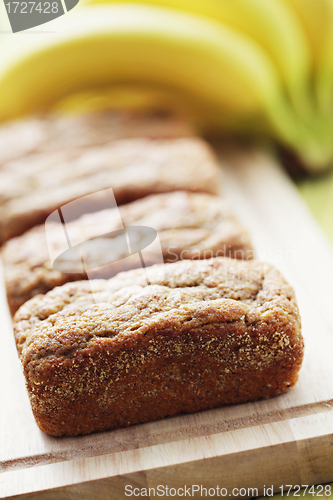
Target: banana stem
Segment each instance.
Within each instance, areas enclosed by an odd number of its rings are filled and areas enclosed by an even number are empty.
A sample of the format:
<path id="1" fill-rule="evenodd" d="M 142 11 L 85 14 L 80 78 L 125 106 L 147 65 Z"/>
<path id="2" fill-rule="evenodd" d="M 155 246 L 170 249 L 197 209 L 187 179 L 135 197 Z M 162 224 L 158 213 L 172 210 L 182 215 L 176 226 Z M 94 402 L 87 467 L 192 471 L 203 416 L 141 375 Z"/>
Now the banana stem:
<path id="1" fill-rule="evenodd" d="M 267 115 L 275 136 L 280 142 L 294 150 L 307 170 L 314 172 L 318 172 L 323 171 L 332 166 L 333 162 L 333 121 L 327 119 L 325 120 L 317 113 L 309 116 L 307 120 L 297 114 L 293 108 L 288 105 L 284 99 L 279 99 L 277 101 L 266 103 L 266 109 Z"/>

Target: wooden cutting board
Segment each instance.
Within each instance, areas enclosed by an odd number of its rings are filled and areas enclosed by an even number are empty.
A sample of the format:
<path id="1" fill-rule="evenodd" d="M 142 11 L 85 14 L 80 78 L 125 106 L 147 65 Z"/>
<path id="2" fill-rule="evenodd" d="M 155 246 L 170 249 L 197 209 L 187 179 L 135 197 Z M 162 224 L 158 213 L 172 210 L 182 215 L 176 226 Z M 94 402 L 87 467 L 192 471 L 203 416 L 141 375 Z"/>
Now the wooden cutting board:
<path id="1" fill-rule="evenodd" d="M 295 288 L 302 316 L 306 350 L 304 362 L 297 385 L 287 393 L 273 399 L 171 418 L 115 431 L 74 438 L 54 438 L 41 433 L 34 422 L 14 344 L 10 319 L 2 286 L 1 290 L 0 411 L 0 499 L 20 495 L 19 499 L 102 499 L 115 500 L 129 498 L 124 494 L 135 488 L 179 487 L 197 485 L 209 488 L 226 488 L 229 498 L 240 497 L 233 488 L 258 488 L 241 492 L 243 498 L 263 494 L 265 488 L 273 486 L 276 493 L 282 485 L 311 485 L 333 480 L 333 259 L 331 248 L 284 172 L 268 153 L 257 150 L 224 146 L 220 152 L 224 175 L 223 193 L 230 201 L 239 217 L 250 231 L 260 259 L 275 264 Z M 194 493 L 193 498 L 205 498 L 205 490 Z"/>

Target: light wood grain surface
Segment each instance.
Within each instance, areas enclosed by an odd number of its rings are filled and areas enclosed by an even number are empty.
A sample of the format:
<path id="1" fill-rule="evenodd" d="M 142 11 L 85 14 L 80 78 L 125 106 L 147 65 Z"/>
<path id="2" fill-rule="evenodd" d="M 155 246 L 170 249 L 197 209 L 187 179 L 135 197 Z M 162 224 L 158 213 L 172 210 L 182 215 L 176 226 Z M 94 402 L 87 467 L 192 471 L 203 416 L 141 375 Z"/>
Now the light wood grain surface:
<path id="1" fill-rule="evenodd" d="M 258 494 L 262 494 L 264 485 L 274 485 L 276 492 L 282 484 L 316 484 L 333 480 L 333 257 L 328 243 L 283 171 L 267 152 L 222 147 L 221 160 L 224 172 L 223 194 L 229 199 L 238 215 L 251 232 L 259 258 L 276 265 L 295 288 L 301 312 L 306 349 L 304 362 L 297 385 L 286 394 L 273 399 L 172 418 L 115 431 L 74 438 L 56 438 L 45 435 L 35 426 L 14 344 L 10 319 L 2 286 L 0 301 L 1 306 L 0 395 L 0 498 L 19 496 L 23 499 L 125 499 L 125 485 L 154 488 L 160 484 L 175 487 L 194 484 L 229 489 L 258 487 Z"/>

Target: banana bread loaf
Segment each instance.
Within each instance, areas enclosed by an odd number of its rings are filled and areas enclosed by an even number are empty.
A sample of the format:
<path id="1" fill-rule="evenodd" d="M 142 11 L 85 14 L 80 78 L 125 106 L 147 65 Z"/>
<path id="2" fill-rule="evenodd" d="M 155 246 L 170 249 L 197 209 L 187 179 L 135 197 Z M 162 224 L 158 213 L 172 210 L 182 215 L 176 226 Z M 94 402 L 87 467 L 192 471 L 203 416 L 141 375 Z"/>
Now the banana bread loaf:
<path id="1" fill-rule="evenodd" d="M 191 126 L 179 117 L 167 113 L 149 112 L 130 112 L 106 110 L 69 115 L 60 115 L 52 114 L 32 117 L 12 122 L 6 123 L 0 127 L 0 167 L 11 168 L 5 163 L 25 156 L 43 152 L 57 152 L 63 149 L 69 149 L 74 150 L 78 148 L 101 145 L 116 139 L 139 137 L 153 138 L 172 138 L 190 136 L 194 134 Z"/>
<path id="2" fill-rule="evenodd" d="M 105 202 L 102 191 L 112 187 L 118 205 L 152 194 L 180 190 L 216 194 L 219 189 L 219 174 L 218 163 L 212 150 L 207 143 L 198 138 L 179 138 L 167 140 L 129 139 L 114 141 L 102 146 L 82 149 L 78 155 L 67 151 L 55 154 L 45 153 L 39 158 L 24 158 L 19 161 L 20 165 L 0 170 L 0 244 L 12 237 L 17 236 L 34 226 L 43 223 L 52 212 L 63 205 L 91 193 L 96 193 L 95 197 L 89 198 L 94 210 L 104 208 Z M 91 211 L 88 205 L 87 212 Z"/>
<path id="3" fill-rule="evenodd" d="M 118 209 L 124 226 L 147 226 L 156 229 L 160 241 L 164 262 L 174 262 L 180 259 L 202 259 L 217 256 L 224 256 L 243 259 L 252 259 L 254 254 L 249 235 L 236 219 L 226 201 L 213 195 L 180 191 L 169 193 L 153 195 L 116 208 L 85 215 L 78 219 L 66 224 L 67 234 L 74 239 L 79 234 L 81 241 L 93 241 L 89 251 L 89 263 L 85 262 L 86 268 L 92 269 L 88 277 L 108 278 L 118 273 L 140 265 L 140 261 L 127 259 L 121 247 L 118 253 L 113 237 L 121 229 Z M 48 225 L 47 242 L 44 225 L 34 227 L 23 235 L 8 241 L 1 249 L 8 303 L 12 314 L 25 302 L 37 294 L 45 293 L 55 287 L 70 281 L 87 279 L 81 260 L 76 261 L 74 256 L 65 259 L 61 268 L 62 260 L 58 257 L 58 266 L 55 270 L 49 255 L 58 255 L 62 254 L 63 224 L 54 222 Z M 145 254 L 145 265 L 149 266 L 160 262 L 160 254 L 157 247 L 149 246 Z M 105 264 L 114 261 L 113 265 L 105 268 Z M 111 247 L 105 243 L 109 238 Z"/>
<path id="4" fill-rule="evenodd" d="M 296 383 L 303 356 L 303 343 L 299 313 L 293 290 L 272 266 L 253 261 L 243 261 L 224 258 L 214 258 L 207 260 L 188 260 L 149 268 L 149 284 L 143 269 L 122 273 L 108 280 L 79 281 L 56 288 L 45 295 L 36 296 L 21 307 L 14 317 L 14 332 L 35 419 L 41 430 L 54 436 L 83 434 L 126 426 L 178 414 L 271 397 L 284 392 Z"/>

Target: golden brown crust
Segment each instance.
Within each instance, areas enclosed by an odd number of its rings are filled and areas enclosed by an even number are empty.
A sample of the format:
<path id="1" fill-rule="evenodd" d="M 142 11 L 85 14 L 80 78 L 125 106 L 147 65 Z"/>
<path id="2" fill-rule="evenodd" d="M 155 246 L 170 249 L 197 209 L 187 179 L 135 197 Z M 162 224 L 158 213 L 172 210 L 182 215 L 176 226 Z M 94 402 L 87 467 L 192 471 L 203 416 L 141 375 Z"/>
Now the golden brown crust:
<path id="1" fill-rule="evenodd" d="M 228 256 L 233 258 L 248 259 L 253 258 L 253 249 L 248 234 L 233 215 L 228 204 L 222 198 L 206 194 L 178 191 L 171 193 L 153 195 L 119 207 L 121 218 L 124 225 L 147 226 L 157 230 L 165 262 L 174 262 L 180 259 L 200 259 L 218 256 Z M 55 254 L 60 255 L 63 229 L 62 225 L 55 222 L 48 229 L 48 244 L 46 243 L 45 226 L 37 226 L 21 236 L 8 241 L 1 250 L 1 256 L 3 261 L 8 303 L 12 314 L 25 302 L 39 293 L 45 293 L 55 287 L 70 281 L 84 280 L 88 277 L 82 273 L 81 261 L 76 273 L 69 274 L 53 268 L 49 255 L 50 245 Z M 105 246 L 107 236 L 96 240 L 96 237 L 112 233 L 120 229 L 117 208 L 87 215 L 67 224 L 67 233 L 74 237 L 80 236 L 81 241 L 93 240 L 93 251 L 90 257 L 90 269 L 96 269 L 88 276 L 107 278 L 138 265 L 140 261 L 127 259 L 121 252 L 112 259 L 115 263 L 108 268 L 108 275 L 105 274 L 105 267 L 102 268 L 103 276 L 99 274 L 99 268 L 109 262 L 110 247 Z M 160 262 L 160 255 L 155 248 L 145 251 L 145 265 L 149 266 Z M 65 264 L 74 269 L 77 263 L 67 259 Z"/>
<path id="2" fill-rule="evenodd" d="M 216 194 L 219 189 L 219 180 L 218 163 L 210 147 L 200 138 L 180 138 L 169 140 L 132 139 L 115 141 L 99 147 L 82 150 L 78 156 L 72 157 L 72 152 L 68 160 L 53 164 L 54 157 L 58 161 L 58 156 L 48 155 L 38 163 L 35 158 L 20 159 L 20 164 L 26 164 L 24 168 L 15 168 L 0 171 L 0 243 L 21 234 L 33 226 L 44 222 L 53 211 L 69 202 L 93 193 L 86 208 L 87 212 L 91 211 L 91 204 L 94 211 L 105 207 L 105 196 L 108 196 L 106 188 L 112 188 L 118 205 L 152 194 L 181 190 Z M 41 171 L 36 165 L 44 166 Z"/>
<path id="3" fill-rule="evenodd" d="M 150 285 L 146 281 L 144 269 L 122 273 L 111 279 L 71 283 L 55 289 L 44 296 L 37 296 L 20 308 L 14 319 L 15 338 L 25 375 L 32 408 L 39 427 L 45 432 L 55 435 L 75 435 L 130 425 L 184 412 L 189 412 L 274 396 L 285 391 L 296 383 L 303 356 L 303 342 L 299 312 L 292 289 L 272 266 L 253 261 L 241 261 L 223 258 L 200 261 L 184 261 L 150 268 Z"/>

